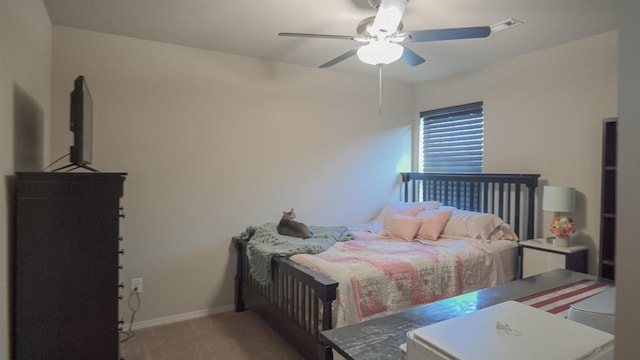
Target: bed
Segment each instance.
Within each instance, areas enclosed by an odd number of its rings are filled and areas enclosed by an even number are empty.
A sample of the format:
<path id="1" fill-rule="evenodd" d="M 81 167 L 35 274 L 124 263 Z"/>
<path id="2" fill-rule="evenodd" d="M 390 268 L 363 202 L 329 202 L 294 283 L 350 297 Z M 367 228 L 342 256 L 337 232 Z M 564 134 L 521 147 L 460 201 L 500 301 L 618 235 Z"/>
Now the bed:
<path id="1" fill-rule="evenodd" d="M 466 216 L 465 211 L 472 213 L 474 219 L 479 216 L 500 220 L 500 235 L 495 235 L 496 225 L 487 234 L 448 234 L 442 229 L 436 240 L 412 241 L 414 235 L 406 235 L 409 241 L 390 241 L 389 237 L 403 240 L 407 226 L 390 226 L 390 219 L 399 224 L 406 224 L 419 215 L 405 216 L 394 212 L 392 217 L 384 210 L 375 222 L 352 228 L 356 240 L 339 242 L 317 255 L 300 254 L 289 257 L 273 257 L 271 261 L 269 283 L 256 280 L 248 261 L 248 236 L 241 236 L 233 238 L 237 251 L 237 271 L 235 279 L 235 311 L 243 311 L 247 306 L 260 312 L 275 328 L 303 353 L 310 357 L 332 359 L 332 353 L 329 347 L 321 342 L 320 333 L 336 326 L 341 326 L 512 280 L 519 275 L 517 237 L 533 239 L 535 208 L 535 193 L 539 174 L 465 174 L 401 173 L 402 185 L 401 198 L 410 208 L 417 204 L 439 204 L 430 209 L 428 205 L 419 213 L 437 217 L 448 211 L 450 216 L 455 212 Z M 367 258 L 353 261 L 354 256 L 350 251 L 359 247 L 368 251 Z M 422 267 L 420 260 L 433 257 L 438 266 Z M 364 274 L 354 282 L 353 272 Z M 400 275 L 402 267 L 411 269 L 404 275 Z M 449 217 L 446 227 L 455 222 Z M 380 275 L 388 278 L 381 284 Z M 375 259 L 383 254 L 380 263 Z"/>

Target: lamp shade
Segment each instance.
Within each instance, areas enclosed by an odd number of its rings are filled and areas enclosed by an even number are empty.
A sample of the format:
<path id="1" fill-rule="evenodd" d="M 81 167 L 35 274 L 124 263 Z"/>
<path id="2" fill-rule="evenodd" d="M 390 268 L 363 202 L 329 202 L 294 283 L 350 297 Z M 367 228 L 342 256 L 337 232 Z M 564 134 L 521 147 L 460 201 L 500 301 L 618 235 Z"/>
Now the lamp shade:
<path id="1" fill-rule="evenodd" d="M 546 211 L 565 212 L 573 212 L 575 208 L 575 188 L 570 187 L 552 186 L 544 186 L 543 191 L 542 209 Z"/>

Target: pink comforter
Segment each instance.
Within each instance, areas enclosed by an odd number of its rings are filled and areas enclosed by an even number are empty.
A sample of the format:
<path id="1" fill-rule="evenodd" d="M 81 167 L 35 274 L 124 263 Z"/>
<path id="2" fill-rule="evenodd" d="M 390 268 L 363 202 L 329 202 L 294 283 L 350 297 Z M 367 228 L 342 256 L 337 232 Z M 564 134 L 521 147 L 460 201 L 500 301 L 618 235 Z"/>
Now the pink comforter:
<path id="1" fill-rule="evenodd" d="M 339 282 L 338 298 L 334 305 L 334 326 L 338 327 L 357 322 L 373 316 L 378 316 L 402 310 L 416 305 L 428 303 L 482 288 L 493 286 L 503 282 L 502 264 L 499 256 L 492 251 L 488 243 L 474 239 L 443 239 L 436 242 L 406 242 L 395 239 L 386 239 L 374 234 L 363 232 L 356 232 L 357 239 L 345 242 L 337 243 L 325 252 L 315 255 L 303 254 L 293 255 L 291 259 L 316 271 L 324 274 Z"/>

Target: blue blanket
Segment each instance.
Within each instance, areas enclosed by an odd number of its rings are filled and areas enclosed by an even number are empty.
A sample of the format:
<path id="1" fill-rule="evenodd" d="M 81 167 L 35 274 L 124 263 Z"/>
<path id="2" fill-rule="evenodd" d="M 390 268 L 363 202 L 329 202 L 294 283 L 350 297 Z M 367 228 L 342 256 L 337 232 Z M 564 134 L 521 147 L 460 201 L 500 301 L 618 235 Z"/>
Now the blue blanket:
<path id="1" fill-rule="evenodd" d="M 277 224 L 273 223 L 267 223 L 257 227 L 249 226 L 240 238 L 249 239 L 247 248 L 247 252 L 250 269 L 250 274 L 259 282 L 264 285 L 270 284 L 272 280 L 271 269 L 271 261 L 274 256 L 288 256 L 303 253 L 316 254 L 326 250 L 336 242 L 354 239 L 354 236 L 347 226 L 332 226 L 328 227 L 318 226 L 308 226 L 315 236 L 313 238 L 303 239 L 280 235 L 277 231 Z"/>

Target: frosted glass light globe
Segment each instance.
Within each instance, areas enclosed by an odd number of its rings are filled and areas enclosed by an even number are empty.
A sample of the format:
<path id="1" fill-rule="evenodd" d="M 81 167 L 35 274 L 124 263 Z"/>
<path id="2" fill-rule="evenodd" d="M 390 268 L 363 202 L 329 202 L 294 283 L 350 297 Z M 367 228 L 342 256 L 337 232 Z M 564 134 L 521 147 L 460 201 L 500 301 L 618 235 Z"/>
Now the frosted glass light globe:
<path id="1" fill-rule="evenodd" d="M 398 60 L 402 56 L 404 49 L 401 45 L 384 41 L 372 41 L 372 42 L 359 48 L 357 52 L 358 57 L 362 62 L 373 65 L 388 64 Z"/>

